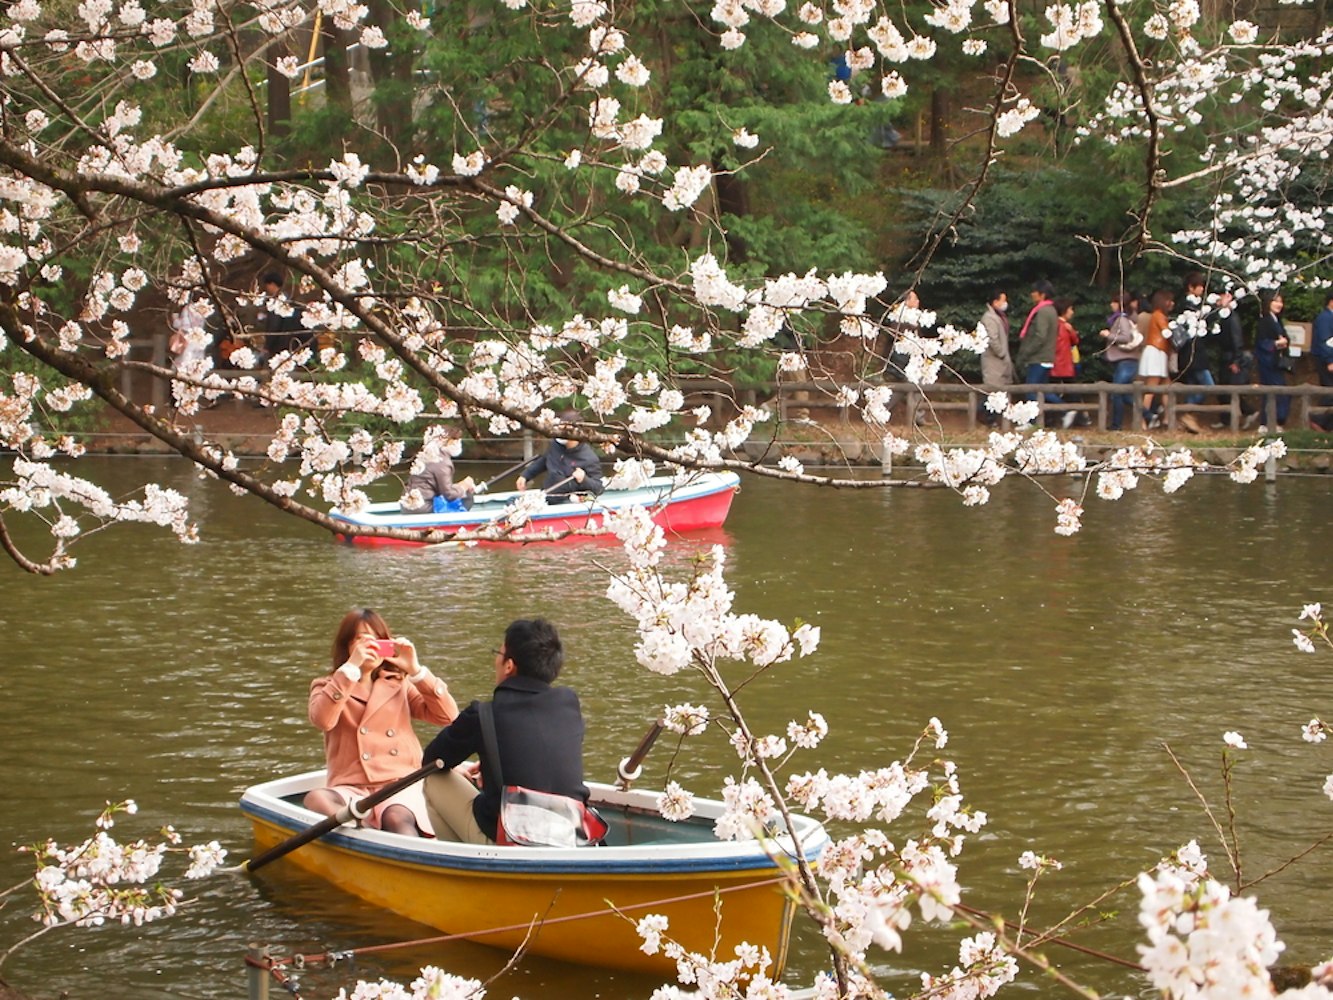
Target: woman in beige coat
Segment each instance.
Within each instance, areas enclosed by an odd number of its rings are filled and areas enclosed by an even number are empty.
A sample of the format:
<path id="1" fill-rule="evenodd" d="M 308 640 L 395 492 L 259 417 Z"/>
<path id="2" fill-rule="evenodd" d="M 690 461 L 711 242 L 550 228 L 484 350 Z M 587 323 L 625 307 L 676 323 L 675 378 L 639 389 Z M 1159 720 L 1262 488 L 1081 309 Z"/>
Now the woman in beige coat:
<path id="1" fill-rule="evenodd" d="M 401 637 L 393 638 L 381 615 L 368 608 L 354 610 L 345 615 L 334 638 L 331 673 L 311 681 L 308 712 L 311 722 L 324 733 L 327 787 L 310 791 L 303 800 L 306 807 L 331 817 L 347 804 L 420 767 L 423 752 L 412 726 L 413 718 L 445 726 L 458 716 L 458 708 L 445 683 L 420 664 L 413 642 Z M 365 825 L 407 835 L 432 835 L 420 787 L 415 785 L 378 804 L 364 820 Z"/>

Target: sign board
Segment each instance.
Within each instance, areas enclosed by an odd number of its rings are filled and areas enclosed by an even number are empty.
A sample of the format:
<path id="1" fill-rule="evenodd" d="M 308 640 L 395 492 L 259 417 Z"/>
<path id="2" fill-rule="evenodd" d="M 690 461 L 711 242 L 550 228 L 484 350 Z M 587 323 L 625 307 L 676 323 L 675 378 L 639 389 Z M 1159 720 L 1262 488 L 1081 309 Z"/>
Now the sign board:
<path id="1" fill-rule="evenodd" d="M 1312 327 L 1310 323 L 1284 322 L 1283 326 L 1289 343 L 1289 351 L 1294 356 L 1298 356 L 1312 347 Z"/>

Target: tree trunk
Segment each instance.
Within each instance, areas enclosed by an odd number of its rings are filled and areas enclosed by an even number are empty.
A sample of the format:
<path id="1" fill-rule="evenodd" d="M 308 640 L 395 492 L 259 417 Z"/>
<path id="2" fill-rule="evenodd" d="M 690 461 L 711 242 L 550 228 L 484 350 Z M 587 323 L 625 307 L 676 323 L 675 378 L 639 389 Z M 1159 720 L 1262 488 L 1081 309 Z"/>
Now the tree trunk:
<path id="1" fill-rule="evenodd" d="M 288 40 L 284 39 L 275 43 L 268 51 L 267 78 L 268 102 L 268 126 L 270 135 L 274 137 L 283 137 L 289 134 L 291 117 L 291 93 L 290 80 L 277 69 L 276 65 L 279 60 L 289 54 Z"/>
<path id="2" fill-rule="evenodd" d="M 937 85 L 931 92 L 930 123 L 930 145 L 932 154 L 942 158 L 948 158 L 950 131 L 951 94 L 943 85 Z"/>
<path id="3" fill-rule="evenodd" d="M 321 18 L 321 36 L 324 61 L 324 73 L 326 97 L 329 106 L 342 109 L 350 120 L 353 109 L 349 62 L 347 55 L 348 33 L 337 28 L 329 17 Z"/>
<path id="4" fill-rule="evenodd" d="M 717 214 L 719 218 L 724 214 L 729 214 L 739 217 L 747 216 L 749 212 L 748 188 L 745 182 L 733 174 L 722 173 L 715 176 L 714 180 L 717 202 Z M 747 258 L 748 249 L 743 239 L 728 231 L 726 237 L 732 261 L 743 261 Z"/>
<path id="5" fill-rule="evenodd" d="M 401 151 L 412 135 L 414 114 L 411 97 L 415 53 L 410 48 L 398 49 L 391 45 L 385 48 L 371 51 L 369 57 L 372 79 L 377 93 L 375 103 L 377 124 L 380 131 L 392 145 Z M 381 25 L 387 34 L 392 35 L 392 28 L 399 18 L 395 10 L 386 0 L 370 0 L 368 6 L 371 12 L 369 23 Z M 393 97 L 386 100 L 381 88 L 385 84 Z M 406 100 L 400 99 L 400 95 L 407 95 Z"/>

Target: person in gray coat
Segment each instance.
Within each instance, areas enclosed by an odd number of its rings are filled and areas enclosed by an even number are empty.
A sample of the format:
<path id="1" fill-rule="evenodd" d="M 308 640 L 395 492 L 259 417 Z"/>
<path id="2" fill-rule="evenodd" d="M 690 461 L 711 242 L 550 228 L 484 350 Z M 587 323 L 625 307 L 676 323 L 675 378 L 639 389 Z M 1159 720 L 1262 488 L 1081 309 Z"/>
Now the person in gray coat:
<path id="1" fill-rule="evenodd" d="M 401 513 L 409 514 L 440 513 L 444 511 L 458 511 L 472 509 L 476 487 L 471 475 L 455 483 L 453 458 L 438 444 L 428 444 L 413 466 L 421 466 L 410 474 L 400 506 Z M 450 440 L 457 439 L 457 432 L 451 431 L 445 437 Z"/>
<path id="2" fill-rule="evenodd" d="M 981 356 L 981 380 L 983 388 L 988 392 L 1002 391 L 1016 382 L 1014 367 L 1009 351 L 1009 327 L 1007 315 L 1008 302 L 1006 292 L 995 288 L 989 295 L 988 305 L 979 322 L 979 326 L 986 333 L 987 345 Z M 994 424 L 999 417 L 983 408 L 980 412 L 980 420 L 989 425 Z"/>

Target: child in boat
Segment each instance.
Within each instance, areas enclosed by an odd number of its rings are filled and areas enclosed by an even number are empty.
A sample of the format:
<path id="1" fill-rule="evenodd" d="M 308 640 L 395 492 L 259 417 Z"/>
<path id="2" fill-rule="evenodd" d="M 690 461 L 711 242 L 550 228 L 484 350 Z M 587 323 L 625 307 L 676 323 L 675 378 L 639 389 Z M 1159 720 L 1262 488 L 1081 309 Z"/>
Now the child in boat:
<path id="1" fill-rule="evenodd" d="M 334 637 L 331 672 L 311 682 L 308 711 L 311 722 L 324 733 L 328 787 L 313 790 L 303 799 L 306 807 L 331 817 L 349 803 L 422 766 L 422 748 L 412 728 L 413 718 L 446 725 L 458 716 L 458 708 L 445 683 L 421 665 L 411 640 L 392 636 L 383 618 L 370 608 L 354 609 L 344 616 Z M 414 785 L 374 807 L 364 825 L 406 835 L 432 836 L 420 785 Z"/>
<path id="2" fill-rule="evenodd" d="M 563 648 L 555 627 L 543 619 L 520 619 L 509 624 L 500 649 L 495 651 L 495 688 L 491 702 L 500 767 L 489 772 L 503 774 L 503 783 L 564 796 L 586 803 L 590 794 L 583 782 L 582 751 L 584 724 L 577 694 L 570 688 L 553 686 L 563 664 Z M 480 791 L 473 782 L 488 769 L 478 703 L 474 702 L 432 740 L 424 754 L 426 760 L 441 760 L 448 770 L 430 775 L 424 781 L 427 807 L 437 838 L 486 845 L 496 841 L 502 789 L 484 784 Z M 475 754 L 480 765 L 458 766 Z"/>

